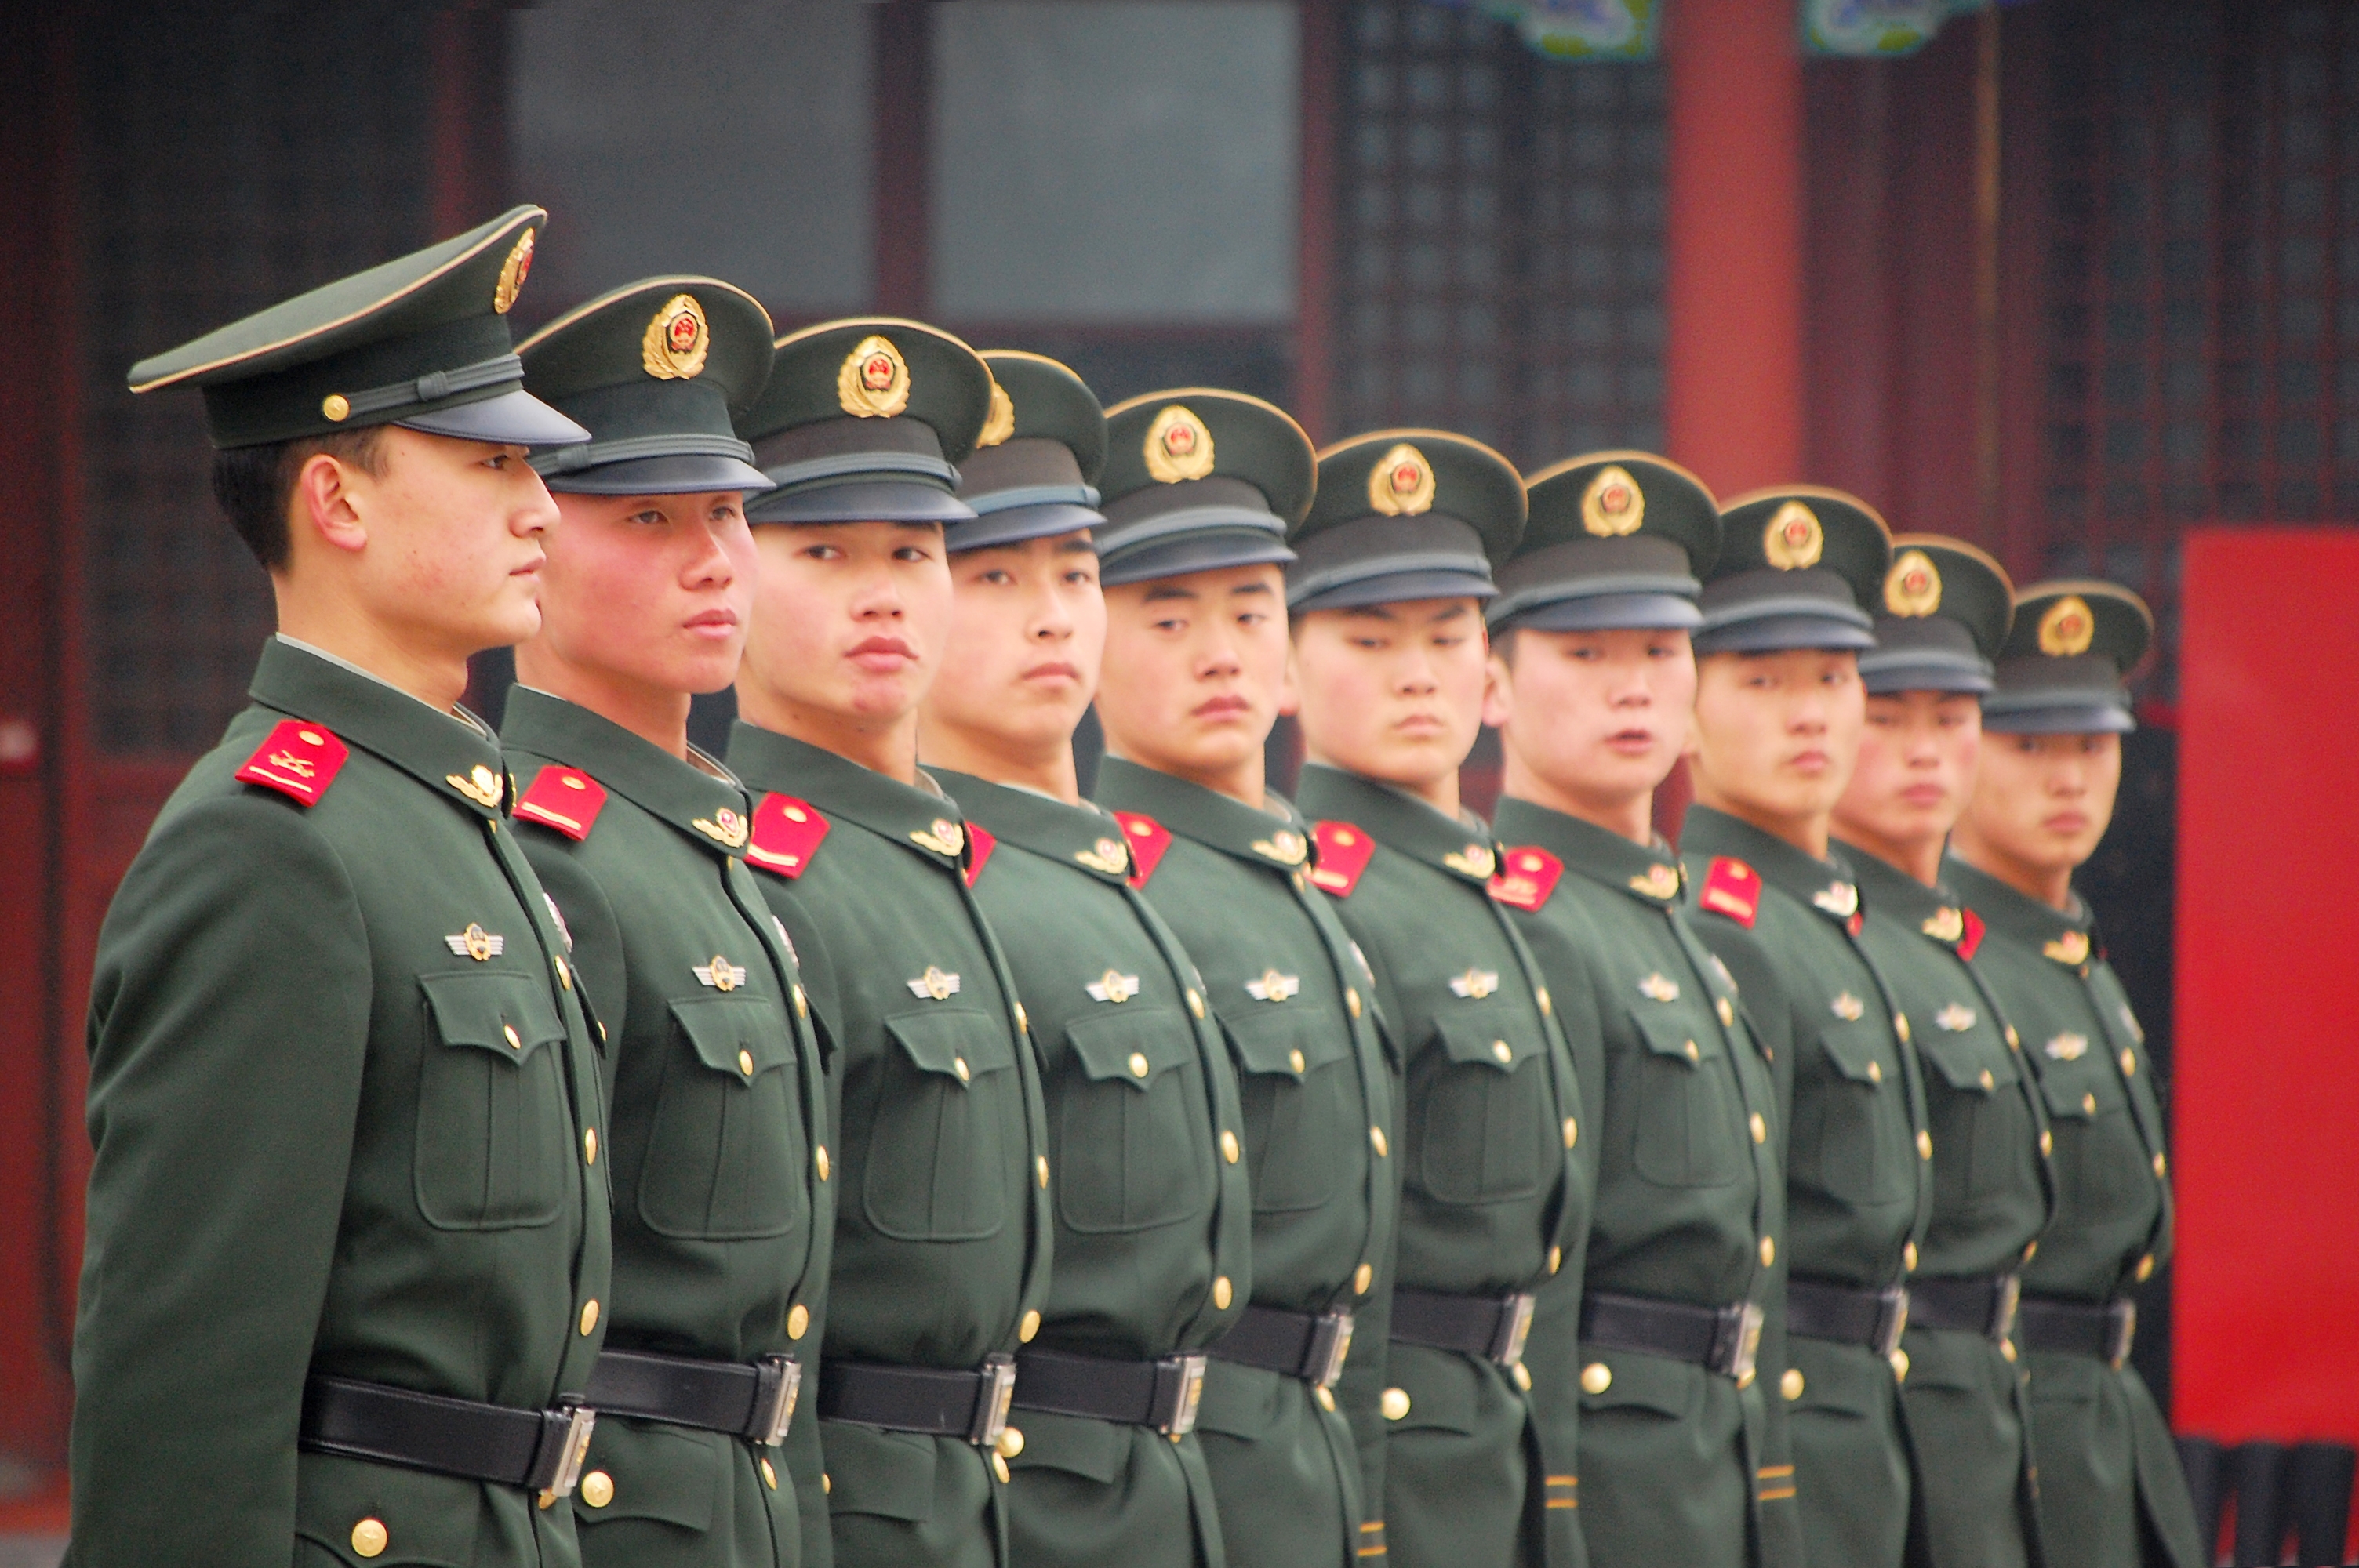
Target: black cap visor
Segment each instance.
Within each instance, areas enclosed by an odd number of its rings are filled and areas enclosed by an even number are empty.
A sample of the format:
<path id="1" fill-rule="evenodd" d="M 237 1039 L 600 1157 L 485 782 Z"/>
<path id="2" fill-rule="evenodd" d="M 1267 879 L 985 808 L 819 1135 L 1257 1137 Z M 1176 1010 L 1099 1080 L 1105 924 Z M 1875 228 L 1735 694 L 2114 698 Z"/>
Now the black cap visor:
<path id="1" fill-rule="evenodd" d="M 2024 734 L 2060 734 L 2130 733 L 2137 728 L 2125 695 L 2111 702 L 2083 695 L 1998 693 L 1984 697 L 1984 730 L 1993 732 Z"/>
<path id="2" fill-rule="evenodd" d="M 590 440 L 592 433 L 527 391 L 517 388 L 478 400 L 450 405 L 388 421 L 406 428 L 454 438 L 532 447 L 562 447 Z"/>
<path id="3" fill-rule="evenodd" d="M 1421 570 L 1395 570 L 1321 589 L 1314 584 L 1308 592 L 1299 594 L 1289 582 L 1288 607 L 1293 613 L 1359 608 L 1374 605 L 1428 600 L 1471 599 L 1488 601 L 1499 591 L 1485 572 L 1444 568 Z"/>
<path id="4" fill-rule="evenodd" d="M 1962 622 L 1945 616 L 1907 618 L 1886 616 L 1875 622 L 1875 648 L 1861 654 L 1857 665 L 1867 692 L 1886 696 L 1908 691 L 1973 694 L 1990 692 L 1995 687 L 1992 665 L 1982 656 L 1971 629 Z"/>
<path id="5" fill-rule="evenodd" d="M 1195 531 L 1155 539 L 1126 548 L 1100 540 L 1101 583 L 1108 587 L 1256 565 L 1284 565 L 1297 558 L 1279 535 L 1264 527 L 1234 527 L 1212 532 Z"/>
<path id="6" fill-rule="evenodd" d="M 749 523 L 836 524 L 869 522 L 954 524 L 972 520 L 976 514 L 945 486 L 917 478 L 872 476 L 775 490 L 746 509 Z"/>
<path id="7" fill-rule="evenodd" d="M 1104 527 L 1106 519 L 1092 508 L 1072 502 L 1053 502 L 983 512 L 972 521 L 953 524 L 946 528 L 945 546 L 950 553 L 1008 546 Z M 973 498 L 987 504 L 989 496 Z"/>
<path id="8" fill-rule="evenodd" d="M 543 476 L 552 492 L 613 496 L 634 495 L 673 495 L 734 492 L 750 495 L 768 491 L 773 484 L 766 474 L 741 460 L 724 455 L 674 455 L 619 460 Z"/>

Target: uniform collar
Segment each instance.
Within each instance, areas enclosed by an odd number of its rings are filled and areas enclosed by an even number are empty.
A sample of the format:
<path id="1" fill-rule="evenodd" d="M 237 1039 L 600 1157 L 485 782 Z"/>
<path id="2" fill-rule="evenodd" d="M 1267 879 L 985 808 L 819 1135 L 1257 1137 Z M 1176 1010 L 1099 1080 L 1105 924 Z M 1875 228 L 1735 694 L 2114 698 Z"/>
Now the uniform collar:
<path id="1" fill-rule="evenodd" d="M 1052 860 L 1071 864 L 1109 883 L 1121 884 L 1129 870 L 1130 860 L 1120 825 L 1094 803 L 1068 804 L 1026 789 L 1004 785 L 955 771 L 938 769 L 932 774 L 973 822 L 1002 842 L 1016 846 Z"/>
<path id="2" fill-rule="evenodd" d="M 586 773 L 600 784 L 711 849 L 741 857 L 745 844 L 747 801 L 733 775 L 714 776 L 578 704 L 527 686 L 510 687 L 501 733 L 506 745 Z"/>
<path id="3" fill-rule="evenodd" d="M 1860 887 L 1862 897 L 1878 915 L 1906 925 L 1948 945 L 1954 945 L 1963 935 L 1962 900 L 1945 884 L 1929 887 L 1863 848 L 1835 839 L 1843 860 Z"/>
<path id="4" fill-rule="evenodd" d="M 345 742 L 366 750 L 479 813 L 497 813 L 507 802 L 507 789 L 497 737 L 471 714 L 440 710 L 347 662 L 279 636 L 265 645 L 249 691 L 255 702 L 322 726 Z"/>
<path id="5" fill-rule="evenodd" d="M 730 764 L 754 794 L 777 792 L 800 798 L 831 817 L 847 820 L 946 865 L 962 864 L 966 837 L 961 809 L 920 771 L 919 785 L 909 785 L 807 742 L 739 720 L 733 727 L 727 753 Z"/>
<path id="6" fill-rule="evenodd" d="M 1848 864 L 1838 856 L 1820 860 L 1779 838 L 1735 816 L 1699 805 L 1689 807 L 1681 838 L 1682 851 L 1690 855 L 1730 856 L 1750 864 L 1767 883 L 1805 905 L 1816 909 L 1839 924 L 1847 924 L 1859 908 L 1858 890 Z"/>
<path id="7" fill-rule="evenodd" d="M 1495 816 L 1501 843 L 1513 847 L 1535 846 L 1558 858 L 1570 870 L 1656 908 L 1669 908 L 1679 901 L 1684 886 L 1676 854 L 1658 839 L 1645 847 L 1588 821 L 1516 797 L 1502 797 Z"/>
<path id="8" fill-rule="evenodd" d="M 1273 792 L 1265 792 L 1271 810 L 1258 810 L 1197 784 L 1109 755 L 1101 760 L 1093 797 L 1110 810 L 1137 812 L 1152 817 L 1175 834 L 1264 868 L 1284 871 L 1300 870 L 1308 860 L 1307 824 L 1291 804 Z"/>
<path id="9" fill-rule="evenodd" d="M 2049 959 L 2069 968 L 2083 971 L 2098 947 L 2093 916 L 2076 891 L 2071 911 L 2059 911 L 1977 870 L 1952 855 L 1943 860 L 1943 880 L 1956 890 L 1991 929 L 2033 947 Z"/>
<path id="10" fill-rule="evenodd" d="M 1386 847 L 1458 879 L 1484 885 L 1496 869 L 1492 831 L 1478 820 L 1458 820 L 1388 784 L 1323 764 L 1305 763 L 1297 790 L 1302 813 L 1315 820 L 1347 822 L 1363 828 Z"/>

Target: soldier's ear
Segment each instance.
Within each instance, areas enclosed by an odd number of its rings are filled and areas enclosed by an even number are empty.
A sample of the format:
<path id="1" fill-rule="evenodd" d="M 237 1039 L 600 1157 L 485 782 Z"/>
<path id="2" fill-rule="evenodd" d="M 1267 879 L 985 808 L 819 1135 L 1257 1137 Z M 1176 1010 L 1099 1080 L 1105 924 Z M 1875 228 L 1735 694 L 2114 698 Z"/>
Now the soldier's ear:
<path id="1" fill-rule="evenodd" d="M 300 466 L 290 487 L 289 510 L 290 543 L 299 551 L 302 538 L 314 538 L 335 549 L 356 554 L 368 543 L 367 470 L 329 452 L 313 453 Z"/>
<path id="2" fill-rule="evenodd" d="M 1484 686 L 1482 703 L 1482 722 L 1495 729 L 1506 729 L 1513 710 L 1513 669 L 1505 651 L 1514 645 L 1511 633 L 1506 641 L 1492 647 L 1486 658 Z"/>

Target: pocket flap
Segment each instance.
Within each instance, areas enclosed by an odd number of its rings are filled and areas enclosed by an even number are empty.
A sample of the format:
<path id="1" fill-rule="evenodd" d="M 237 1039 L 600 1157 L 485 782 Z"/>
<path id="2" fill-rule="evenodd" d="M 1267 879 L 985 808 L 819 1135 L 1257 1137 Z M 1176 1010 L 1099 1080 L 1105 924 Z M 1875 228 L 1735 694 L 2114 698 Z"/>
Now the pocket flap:
<path id="1" fill-rule="evenodd" d="M 2041 1087 L 2051 1118 L 2084 1121 L 2107 1111 L 2122 1109 L 2127 1103 L 2118 1080 L 2109 1073 L 2057 1075 L 2044 1079 Z"/>
<path id="2" fill-rule="evenodd" d="M 1094 1081 L 1116 1080 L 1146 1092 L 1163 1071 L 1184 1065 L 1196 1058 L 1196 1045 L 1192 1024 L 1184 1013 L 1169 1008 L 1096 1011 L 1071 1022 L 1066 1027 L 1066 1039 L 1088 1077 Z"/>
<path id="3" fill-rule="evenodd" d="M 1512 1074 L 1525 1060 L 1541 1054 L 1544 1046 L 1526 1021 L 1508 1010 L 1485 1010 L 1481 1012 L 1446 1012 L 1435 1019 L 1435 1034 L 1452 1064 L 1484 1065 L 1499 1072 Z"/>
<path id="4" fill-rule="evenodd" d="M 1582 1410 L 1642 1409 L 1673 1418 L 1685 1418 L 1701 1406 L 1703 1373 L 1700 1368 L 1666 1357 L 1583 1346 L 1581 1403 Z M 1602 1365 L 1606 1370 L 1605 1387 L 1591 1392 L 1589 1368 Z"/>
<path id="5" fill-rule="evenodd" d="M 1058 1415 L 1049 1412 L 1020 1411 L 1013 1413 L 1026 1440 L 1020 1453 L 1009 1462 L 1012 1470 L 1053 1469 L 1106 1485 L 1118 1480 L 1126 1466 L 1131 1448 L 1131 1427 L 1112 1422 Z"/>
<path id="6" fill-rule="evenodd" d="M 1879 1084 L 1895 1072 L 1885 1061 L 1884 1022 L 1864 1017 L 1859 1021 L 1836 1022 L 1821 1029 L 1819 1036 L 1828 1055 L 1844 1077 L 1856 1082 Z"/>
<path id="7" fill-rule="evenodd" d="M 302 1453 L 296 1456 L 296 1537 L 317 1551 L 298 1556 L 299 1561 L 335 1563 L 341 1568 L 372 1568 L 353 1548 L 352 1532 L 364 1519 L 375 1519 L 385 1528 L 390 1552 L 384 1560 L 423 1568 L 465 1568 L 475 1563 L 482 1483 L 333 1455 Z"/>
<path id="8" fill-rule="evenodd" d="M 494 970 L 425 975 L 419 978 L 441 1037 L 449 1044 L 476 1047 L 508 1060 L 522 1061 L 540 1046 L 562 1041 L 566 1036 L 552 997 L 537 979 Z"/>
<path id="9" fill-rule="evenodd" d="M 669 1010 L 701 1062 L 710 1068 L 734 1076 L 749 1078 L 773 1067 L 786 1065 L 793 1057 L 782 1014 L 772 1002 L 748 998 L 694 997 L 671 1000 Z"/>
<path id="10" fill-rule="evenodd" d="M 1006 1028 L 985 1015 L 971 1011 L 938 1007 L 926 1011 L 907 1013 L 883 1021 L 886 1030 L 919 1070 L 949 1076 L 963 1084 L 983 1074 L 1013 1068 L 1014 1057 Z"/>
<path id="11" fill-rule="evenodd" d="M 1952 1090 L 1989 1093 L 2017 1081 L 2017 1072 L 2013 1054 L 1973 1035 L 1954 1035 L 1930 1031 L 1918 1041 L 1920 1056 L 1931 1064 Z"/>
<path id="12" fill-rule="evenodd" d="M 1332 1026 L 1327 1015 L 1311 1011 L 1293 1012 L 1281 1006 L 1270 1006 L 1259 1013 L 1222 1014 L 1222 1021 L 1246 1072 L 1287 1075 L 1299 1080 L 1307 1072 L 1346 1056 L 1351 1043 L 1344 1032 Z"/>
<path id="13" fill-rule="evenodd" d="M 1692 1064 L 1723 1054 L 1723 1036 L 1715 1030 L 1708 1027 L 1700 1029 L 1668 1009 L 1650 1011 L 1633 1011 L 1630 1015 L 1649 1051 L 1658 1055 L 1676 1058 Z"/>
<path id="14" fill-rule="evenodd" d="M 938 1458 L 935 1438 L 921 1434 L 886 1431 L 845 1422 L 824 1422 L 821 1435 L 828 1465 L 829 1512 L 865 1514 L 920 1524 L 930 1518 Z"/>
<path id="15" fill-rule="evenodd" d="M 587 1528 L 621 1519 L 654 1519 L 700 1532 L 711 1529 L 721 1473 L 731 1462 L 723 1436 L 669 1425 L 605 1416 L 600 1419 L 584 1463 L 584 1475 L 603 1470 L 611 1482 L 610 1500 L 602 1508 L 590 1507 L 587 1488 L 577 1488 L 575 1519 Z"/>
<path id="16" fill-rule="evenodd" d="M 1386 1419 L 1386 1428 L 1393 1432 L 1429 1430 L 1472 1435 L 1478 1430 L 1478 1397 L 1475 1364 L 1467 1357 L 1423 1347 L 1404 1348 L 1397 1343 L 1390 1348 L 1386 1370 L 1397 1390 L 1408 1398 L 1408 1407 L 1397 1419 Z"/>

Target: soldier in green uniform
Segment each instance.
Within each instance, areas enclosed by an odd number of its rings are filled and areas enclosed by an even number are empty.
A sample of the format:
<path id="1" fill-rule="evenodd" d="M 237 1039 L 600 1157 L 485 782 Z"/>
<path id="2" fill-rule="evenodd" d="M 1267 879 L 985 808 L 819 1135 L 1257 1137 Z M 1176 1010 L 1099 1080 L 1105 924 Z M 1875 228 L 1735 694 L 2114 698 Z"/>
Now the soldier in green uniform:
<path id="1" fill-rule="evenodd" d="M 1438 431 L 1383 431 L 1352 438 L 1320 454 L 1318 498 L 1292 543 L 1287 593 L 1307 759 L 1296 796 L 1315 824 L 1313 884 L 1327 893 L 1375 970 L 1378 1013 L 1398 1061 L 1401 1197 L 1383 1413 L 1387 1424 L 1384 1513 L 1392 1560 L 1416 1565 L 1579 1563 L 1576 1404 L 1536 1402 L 1524 1356 L 1537 1290 L 1552 1277 L 1578 1279 L 1593 1183 L 1572 1057 L 1532 957 L 1487 889 L 1497 864 L 1490 828 L 1459 803 L 1458 771 L 1480 731 L 1488 651 L 1482 605 L 1495 594 L 1490 565 L 1513 551 L 1524 529 L 1521 476 L 1480 443 Z M 1575 1324 L 1559 1318 L 1556 1360 L 1571 1361 Z"/>
<path id="2" fill-rule="evenodd" d="M 1106 624 L 1091 533 L 1106 438 L 1097 398 L 1066 366 L 1028 353 L 985 352 L 996 386 L 981 449 L 962 463 L 960 497 L 979 514 L 945 529 L 956 601 L 942 667 L 921 712 L 920 759 L 966 812 L 976 898 L 1005 945 L 1041 1055 L 1056 1218 L 1054 1259 L 1040 1334 L 1018 1356 L 1012 1424 L 1003 1444 L 1012 1472 L 1008 1507 L 1014 1559 L 1040 1567 L 1218 1568 L 1225 1562 L 1210 1476 L 1193 1428 L 1208 1345 L 1234 1324 L 1249 1300 L 1251 1216 L 1235 1074 L 1187 953 L 1128 878 L 1122 825 L 1081 796 L 1071 738 L 1094 693 Z"/>
<path id="3" fill-rule="evenodd" d="M 1003 1434 L 1017 1349 L 1038 1330 L 1050 1262 L 1049 1172 L 1039 1082 L 1017 989 L 968 882 L 974 852 L 960 809 L 917 764 L 919 704 L 940 667 L 952 602 L 941 529 L 975 515 L 951 491 L 988 414 L 991 373 L 965 343 L 919 323 L 875 319 L 827 322 L 780 340 L 765 393 L 735 423 L 776 487 L 749 505 L 760 569 L 728 761 L 756 797 L 746 856 L 798 954 L 810 1006 L 831 1049 L 829 1124 L 838 1130 L 836 1225 L 816 1409 L 828 1469 L 835 1556 L 847 1568 L 883 1564 L 982 1568 L 1007 1561 Z"/>
<path id="4" fill-rule="evenodd" d="M 584 1154 L 604 1124 L 594 1045 L 557 922 L 503 815 L 511 793 L 495 735 L 458 706 L 470 654 L 535 633 L 542 536 L 558 517 L 525 449 L 585 433 L 523 391 L 506 319 L 546 214 L 528 206 L 447 242 L 299 297 L 133 368 L 132 388 L 202 387 L 223 508 L 271 577 L 280 635 L 265 646 L 247 708 L 172 795 L 118 891 L 99 937 L 88 1030 L 92 1162 L 76 1343 L 71 1563 L 77 1564 L 452 1563 L 537 1568 L 578 1562 L 569 1491 L 593 1419 L 580 1401 L 601 1343 L 609 1271 L 606 1169 Z"/>
<path id="5" fill-rule="evenodd" d="M 662 277 L 625 286 L 564 316 L 521 346 L 528 387 L 591 428 L 592 440 L 536 458 L 564 520 L 549 540 L 540 635 L 519 647 L 503 730 L 512 768 L 527 784 L 514 809 L 518 837 L 563 918 L 579 981 L 600 1019 L 612 1124 L 604 1145 L 616 1187 L 614 1283 L 606 1344 L 588 1391 L 602 1414 L 580 1487 L 582 1553 L 590 1567 L 668 1563 L 777 1568 L 830 1557 L 815 1422 L 791 1422 L 810 1320 L 822 1303 L 834 1188 L 817 1177 L 827 1140 L 825 1080 L 791 958 L 744 861 L 749 805 L 734 778 L 686 740 L 690 696 L 727 687 L 739 665 L 755 575 L 743 493 L 768 487 L 728 423 L 767 380 L 773 346 L 767 314 L 746 294 L 710 278 Z"/>
<path id="6" fill-rule="evenodd" d="M 1971 962 L 1983 929 L 1940 878 L 1944 842 L 1972 788 L 1980 738 L 1980 701 L 2012 617 L 2012 588 L 2000 566 L 1969 544 L 1931 535 L 1899 535 L 1882 589 L 1875 649 L 1859 656 L 1867 717 L 1857 766 L 1835 812 L 1836 848 L 1852 869 L 1867 918 L 1863 940 L 1915 1028 L 1933 1146 L 1934 1208 L 1909 1287 L 1904 1394 L 1930 1561 L 1940 1568 L 2017 1568 L 2040 1562 L 2019 1352 L 2012 1333 L 2021 1272 L 2053 1207 L 2048 1124 L 2036 1079 L 2020 1060 L 2019 1038 Z"/>
<path id="7" fill-rule="evenodd" d="M 1680 843 L 1702 937 L 1732 971 L 1789 1095 L 1784 1367 L 1775 1368 L 1788 1409 L 1804 1561 L 1829 1568 L 1894 1568 L 1908 1551 L 1912 1519 L 1910 1458 L 1899 1394 L 1907 1275 L 1916 1267 L 1931 1205 L 1931 1141 L 1910 1023 L 1862 939 L 1864 918 L 1850 867 L 1829 850 L 1831 814 L 1852 773 L 1865 718 L 1856 654 L 1873 644 L 1870 611 L 1889 565 L 1888 532 L 1864 504 L 1834 492 L 1798 487 L 1743 497 L 1723 511 L 1723 550 L 1701 591 L 1695 717 L 1687 749 L 1696 792 Z M 1775 1238 L 1763 1238 L 1761 1262 L 1777 1262 Z"/>
<path id="8" fill-rule="evenodd" d="M 2198 1568 L 2211 1561 L 2161 1411 L 2127 1358 L 2136 1319 L 2130 1292 L 2169 1258 L 2172 1221 L 2164 1123 L 2142 1030 L 2096 936 L 2092 914 L 2071 887 L 2071 872 L 2094 851 L 2110 821 L 2121 769 L 2120 735 L 2135 727 L 2122 679 L 2147 650 L 2152 618 L 2138 597 L 2109 582 L 2053 581 L 2023 589 L 1984 710 L 1986 737 L 1973 793 L 1955 830 L 1943 877 L 1986 925 L 1972 965 L 2006 1014 L 2038 1079 L 2053 1131 L 2059 1191 L 2055 1217 L 2024 1271 L 2017 1334 L 2030 1372 L 2032 1451 L 2039 1479 L 2039 1521 L 2052 1568 Z"/>
<path id="9" fill-rule="evenodd" d="M 1689 634 L 1700 622 L 1698 574 L 1712 569 L 1722 540 L 1716 502 L 1693 475 L 1647 454 L 1609 451 L 1560 462 L 1530 481 L 1528 526 L 1488 611 L 1495 641 L 1490 718 L 1502 733 L 1506 788 L 1496 814 L 1502 868 L 1492 888 L 1533 950 L 1575 1053 L 1597 1185 L 1582 1281 L 1543 1289 L 1531 1356 L 1536 1409 L 1578 1408 L 1582 1534 L 1598 1568 L 1745 1568 L 1799 1562 L 1783 1401 L 1756 1380 L 1756 1366 L 1783 1280 L 1761 1245 L 1783 1240 L 1785 1133 L 1773 1069 L 1724 971 L 1696 937 L 1674 854 L 1654 833 L 1651 801 L 1684 747 L 1696 678 Z"/>
<path id="10" fill-rule="evenodd" d="M 1198 1421 L 1230 1562 L 1244 1568 L 1323 1568 L 1381 1557 L 1388 1269 L 1398 1195 L 1390 1074 L 1375 1023 L 1370 972 L 1310 876 L 1308 823 L 1264 782 L 1264 741 L 1289 695 L 1284 595 L 1285 530 L 1309 512 L 1317 476 L 1311 443 L 1283 412 L 1242 394 L 1195 388 L 1143 395 L 1109 411 L 1103 527 L 1095 530 L 1109 622 L 1098 709 L 1108 740 L 1094 794 L 1123 825 L 1135 883 L 1175 930 L 1202 974 L 1200 991 L 1238 1067 L 1254 1209 L 1252 1304 L 1212 1350 Z"/>

